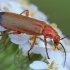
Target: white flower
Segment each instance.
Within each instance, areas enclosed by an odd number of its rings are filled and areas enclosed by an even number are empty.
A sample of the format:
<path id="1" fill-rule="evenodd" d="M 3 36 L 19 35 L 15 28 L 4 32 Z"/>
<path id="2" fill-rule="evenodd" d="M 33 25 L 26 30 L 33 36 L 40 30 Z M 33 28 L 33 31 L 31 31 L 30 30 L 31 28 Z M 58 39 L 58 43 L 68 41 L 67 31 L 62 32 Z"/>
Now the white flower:
<path id="1" fill-rule="evenodd" d="M 63 53 L 62 52 L 58 50 L 54 51 L 52 50 L 48 50 L 48 52 L 50 59 L 46 59 L 49 61 L 50 64 L 52 61 L 55 61 L 56 65 L 65 65 L 63 64 L 64 62 L 65 57 L 63 57 Z"/>
<path id="2" fill-rule="evenodd" d="M 23 44 L 25 43 L 29 40 L 29 36 L 26 34 L 21 34 L 23 33 L 19 34 L 15 34 L 15 35 L 13 34 L 9 34 L 9 38 L 10 37 L 12 42 L 16 44 Z"/>
<path id="3" fill-rule="evenodd" d="M 30 46 L 29 42 L 24 43 L 26 44 L 21 44 L 19 45 L 19 49 L 22 49 L 23 55 L 28 56 L 28 54 L 27 54 L 29 49 L 30 49 L 31 44 Z"/>
<path id="4" fill-rule="evenodd" d="M 10 12 L 12 12 L 20 14 L 22 11 L 23 13 L 23 11 L 20 4 L 17 2 L 16 2 L 11 1 L 7 3 L 9 13 Z M 16 6 L 15 7 L 15 5 L 16 5 Z M 11 7 L 11 8 L 10 9 L 10 7 Z M 19 8 L 16 8 L 17 7 Z M 14 10 L 15 9 L 17 10 Z"/>
<path id="5" fill-rule="evenodd" d="M 0 31 L 5 31 L 6 29 L 4 27 L 0 26 Z"/>
<path id="6" fill-rule="evenodd" d="M 66 51 L 66 52 L 70 52 L 70 40 L 66 39 L 64 39 L 60 41 L 63 45 Z"/>
<path id="7" fill-rule="evenodd" d="M 41 61 L 35 61 L 29 65 L 31 68 L 37 70 L 38 69 L 43 70 L 48 68 L 46 67 L 48 67 L 46 63 Z"/>
<path id="8" fill-rule="evenodd" d="M 18 2 L 8 1 L 6 4 L 5 3 L 2 3 L 0 4 L 1 7 L 0 7 L 1 11 L 9 11 L 9 12 L 14 12 L 14 13 L 17 13 L 19 14 L 24 11 L 22 10 L 21 5 Z M 15 8 L 16 10 L 14 10 Z M 15 7 L 18 7 L 18 8 Z M 18 8 L 20 8 L 18 9 Z"/>
<path id="9" fill-rule="evenodd" d="M 43 70 L 70 70 L 66 67 L 63 67 L 61 64 L 60 66 L 56 65 L 53 61 L 51 64 L 51 65 L 46 64 L 45 62 L 39 61 L 35 61 L 29 65 L 30 67 L 31 68 L 35 70 L 40 70 L 38 69 Z"/>
<path id="10" fill-rule="evenodd" d="M 0 4 L 1 2 L 5 2 L 5 3 L 9 1 L 12 1 L 10 0 L 0 0 Z"/>
<path id="11" fill-rule="evenodd" d="M 67 52 L 67 56 L 66 63 L 66 67 L 70 70 L 70 52 Z"/>
<path id="12" fill-rule="evenodd" d="M 63 67 L 61 66 L 57 69 L 60 70 L 70 70 L 66 67 Z"/>

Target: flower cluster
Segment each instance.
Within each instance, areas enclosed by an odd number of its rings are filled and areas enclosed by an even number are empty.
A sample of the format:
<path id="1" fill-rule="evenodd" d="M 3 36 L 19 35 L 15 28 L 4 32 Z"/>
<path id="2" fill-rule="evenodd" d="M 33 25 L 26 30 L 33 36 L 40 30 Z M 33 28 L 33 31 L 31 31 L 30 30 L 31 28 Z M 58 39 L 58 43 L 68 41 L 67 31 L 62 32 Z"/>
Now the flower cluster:
<path id="1" fill-rule="evenodd" d="M 54 42 L 50 39 L 47 39 L 48 43 L 47 42 L 48 52 L 50 59 L 47 59 L 44 42 L 43 39 L 44 39 L 43 36 L 39 36 L 36 38 L 36 42 L 33 49 L 30 51 L 30 55 L 32 53 L 38 54 L 42 54 L 40 55 L 44 58 L 45 56 L 45 60 L 49 61 L 48 62 L 48 64 L 44 61 L 35 61 L 29 65 L 31 67 L 29 68 L 36 69 L 40 69 L 55 70 L 69 70 L 70 68 L 70 62 L 69 64 L 70 56 L 70 40 L 66 38 L 65 39 L 60 41 L 64 46 L 64 47 L 66 51 L 66 62 L 64 67 L 63 68 L 65 58 L 63 49 L 59 44 L 58 46 L 59 50 L 55 50 L 53 43 Z M 25 10 L 29 10 L 29 17 L 36 18 L 34 19 L 42 20 L 46 22 L 46 24 L 49 24 L 50 25 L 57 31 L 61 38 L 64 37 L 64 36 L 60 30 L 55 23 L 50 24 L 47 20 L 47 17 L 40 11 L 39 11 L 37 6 L 33 4 L 29 4 L 27 0 L 10 0 L 6 2 L 2 1 L 0 4 L 0 12 L 4 11 L 9 12 L 13 12 L 19 14 Z M 17 35 L 15 34 L 10 34 L 9 37 L 11 41 L 12 42 L 18 45 L 20 50 L 21 49 L 22 49 L 23 55 L 27 56 L 27 53 L 30 48 L 31 45 L 33 41 L 32 37 L 34 36 L 32 35 L 27 35 L 26 33 L 22 33 Z M 6 29 L 0 26 L 0 31 L 5 31 Z M 25 16 L 25 13 L 21 14 L 24 16 Z M 52 45 L 51 43 L 52 41 Z"/>

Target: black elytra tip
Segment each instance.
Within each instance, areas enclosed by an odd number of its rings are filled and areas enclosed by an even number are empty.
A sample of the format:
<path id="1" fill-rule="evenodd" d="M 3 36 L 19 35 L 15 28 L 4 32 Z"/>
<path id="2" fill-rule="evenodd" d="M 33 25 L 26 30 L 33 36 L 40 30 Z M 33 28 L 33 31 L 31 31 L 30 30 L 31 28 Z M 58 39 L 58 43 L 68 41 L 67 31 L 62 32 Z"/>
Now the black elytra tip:
<path id="1" fill-rule="evenodd" d="M 3 18 L 2 17 L 4 13 L 5 12 L 0 12 L 0 25 L 2 22 Z"/>

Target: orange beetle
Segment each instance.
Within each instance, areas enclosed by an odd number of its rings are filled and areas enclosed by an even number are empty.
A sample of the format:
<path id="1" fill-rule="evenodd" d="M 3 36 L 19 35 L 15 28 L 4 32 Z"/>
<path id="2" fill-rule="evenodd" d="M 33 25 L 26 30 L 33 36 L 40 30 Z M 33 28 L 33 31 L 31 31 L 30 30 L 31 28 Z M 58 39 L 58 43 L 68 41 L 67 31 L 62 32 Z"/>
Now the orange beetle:
<path id="1" fill-rule="evenodd" d="M 33 18 L 28 17 L 29 13 L 29 12 L 30 11 L 26 10 L 24 11 L 20 14 L 18 14 L 7 12 L 0 12 L 0 26 L 1 26 L 9 30 L 13 30 L 14 32 L 8 34 L 15 34 L 26 33 L 31 35 L 35 35 L 33 37 L 34 39 L 29 51 L 28 52 L 28 56 L 30 60 L 29 53 L 30 51 L 34 46 L 36 39 L 37 36 L 42 35 L 44 36 L 44 41 L 47 55 L 48 59 L 49 58 L 47 50 L 47 43 L 46 38 L 48 38 L 53 39 L 55 47 L 59 44 L 60 44 L 61 44 L 64 50 L 65 54 L 65 59 L 64 64 L 65 66 L 66 58 L 66 53 L 65 49 L 61 43 L 60 42 L 60 40 L 64 39 L 65 37 L 64 38 L 60 38 L 60 37 L 56 31 L 57 30 L 55 30 L 48 24 L 47 24 L 43 21 L 38 20 Z M 25 13 L 23 12 L 26 12 L 26 16 L 22 16 L 21 14 Z"/>

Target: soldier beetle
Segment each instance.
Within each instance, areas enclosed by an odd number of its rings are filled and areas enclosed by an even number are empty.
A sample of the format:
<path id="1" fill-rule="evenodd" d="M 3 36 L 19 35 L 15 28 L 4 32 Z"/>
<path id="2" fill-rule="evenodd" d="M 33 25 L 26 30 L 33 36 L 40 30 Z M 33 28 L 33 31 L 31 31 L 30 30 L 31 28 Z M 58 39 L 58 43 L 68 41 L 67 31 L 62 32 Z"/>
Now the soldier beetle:
<path id="1" fill-rule="evenodd" d="M 60 43 L 60 39 L 61 40 L 67 37 L 67 36 L 63 38 L 60 38 L 60 37 L 56 31 L 57 30 L 55 30 L 48 24 L 47 24 L 43 21 L 38 20 L 33 18 L 27 17 L 29 16 L 29 12 L 30 11 L 26 10 L 24 11 L 20 14 L 18 14 L 7 12 L 0 12 L 0 26 L 1 26 L 9 30 L 11 30 L 15 31 L 8 34 L 17 34 L 24 33 L 32 35 L 34 35 L 33 38 L 34 39 L 29 51 L 28 50 L 28 56 L 30 60 L 29 52 L 30 52 L 30 51 L 34 46 L 36 39 L 37 36 L 42 35 L 44 36 L 44 40 L 46 51 L 46 53 L 49 60 L 49 56 L 47 50 L 47 42 L 46 38 L 48 38 L 53 39 L 55 47 L 59 44 L 63 47 L 65 54 L 65 59 L 64 64 L 65 66 L 66 58 L 66 52 L 64 46 Z M 26 12 L 26 16 L 22 16 L 21 14 L 25 13 L 23 12 Z"/>

